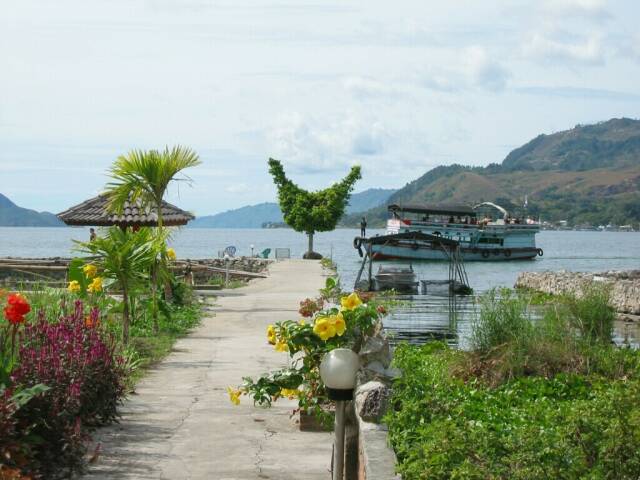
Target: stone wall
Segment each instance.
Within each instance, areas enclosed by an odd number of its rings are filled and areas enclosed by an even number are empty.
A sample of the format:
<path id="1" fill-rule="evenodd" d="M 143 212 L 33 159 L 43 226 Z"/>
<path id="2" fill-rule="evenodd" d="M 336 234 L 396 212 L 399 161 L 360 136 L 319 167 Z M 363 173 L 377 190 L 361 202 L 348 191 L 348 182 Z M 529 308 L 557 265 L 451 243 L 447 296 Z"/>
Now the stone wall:
<path id="1" fill-rule="evenodd" d="M 640 270 L 632 270 L 628 271 L 613 271 L 598 273 L 587 273 L 560 271 L 556 272 L 526 272 L 520 273 L 515 284 L 515 288 L 526 288 L 554 295 L 565 293 L 573 293 L 580 296 L 584 288 L 594 282 L 601 282 L 611 286 L 612 304 L 617 312 L 636 316 L 640 314 Z"/>
<path id="2" fill-rule="evenodd" d="M 0 284 L 8 287 L 30 282 L 55 282 L 61 285 L 65 285 L 70 258 L 1 258 L 0 263 Z M 225 276 L 224 272 L 210 270 L 201 267 L 212 267 L 220 269 L 226 269 L 225 259 L 215 258 L 210 259 L 178 260 L 173 269 L 176 275 L 183 275 L 188 263 L 193 266 L 192 270 L 196 284 L 207 284 L 211 278 Z M 248 275 L 243 275 L 238 272 L 262 273 L 266 271 L 273 260 L 251 257 L 236 257 L 229 260 L 230 278 L 246 280 L 254 277 Z M 10 269 L 4 265 L 11 265 Z"/>
<path id="3" fill-rule="evenodd" d="M 380 422 L 386 412 L 391 394 L 391 382 L 401 373 L 391 367 L 392 355 L 389 344 L 381 331 L 374 336 L 367 339 L 360 350 L 361 368 L 358 374 L 354 400 L 347 416 L 349 417 L 346 439 L 347 458 L 345 475 L 348 480 L 397 480 L 401 477 L 395 473 L 396 457 L 387 440 L 387 427 Z"/>

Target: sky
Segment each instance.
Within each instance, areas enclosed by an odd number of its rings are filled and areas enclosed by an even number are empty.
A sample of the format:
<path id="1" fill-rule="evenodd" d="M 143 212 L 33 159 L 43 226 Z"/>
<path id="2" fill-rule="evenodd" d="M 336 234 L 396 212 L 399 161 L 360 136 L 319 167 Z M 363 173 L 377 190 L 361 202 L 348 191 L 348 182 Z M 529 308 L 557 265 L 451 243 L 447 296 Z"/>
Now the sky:
<path id="1" fill-rule="evenodd" d="M 539 135 L 618 117 L 640 118 L 640 2 L 593 0 L 404 0 L 390 1 L 252 0 L 8 0 L 0 3 L 0 191 L 21 206 L 57 213 L 103 191 L 112 160 L 132 149 L 158 149 L 178 144 L 194 148 L 203 164 L 188 172 L 194 183 L 179 182 L 169 193 L 170 201 L 201 216 L 275 199 L 275 189 L 266 169 L 268 157 L 281 159 L 290 177 L 308 189 L 320 189 L 344 176 L 351 165 L 361 164 L 364 174 L 355 191 L 374 187 L 399 188 L 436 166 L 454 163 L 481 165 L 502 161 L 511 150 Z"/>

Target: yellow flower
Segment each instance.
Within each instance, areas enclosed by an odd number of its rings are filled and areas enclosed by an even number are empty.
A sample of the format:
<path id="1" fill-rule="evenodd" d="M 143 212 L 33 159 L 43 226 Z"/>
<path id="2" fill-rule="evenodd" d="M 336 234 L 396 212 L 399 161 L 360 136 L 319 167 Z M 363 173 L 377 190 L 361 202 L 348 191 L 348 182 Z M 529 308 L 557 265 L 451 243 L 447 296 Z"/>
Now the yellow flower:
<path id="1" fill-rule="evenodd" d="M 78 281 L 74 280 L 71 280 L 73 281 L 70 281 L 68 286 L 67 289 L 68 291 L 73 293 L 77 293 L 81 291 L 81 287 Z"/>
<path id="2" fill-rule="evenodd" d="M 363 303 L 355 292 L 347 296 L 341 298 L 341 305 L 343 310 L 353 310 Z"/>
<path id="3" fill-rule="evenodd" d="M 235 389 L 230 386 L 227 387 L 227 392 L 229 396 L 231 402 L 236 406 L 240 404 L 240 397 L 242 393 L 242 391 L 238 389 Z"/>
<path id="4" fill-rule="evenodd" d="M 96 266 L 92 264 L 87 264 L 83 266 L 83 271 L 86 277 L 90 279 L 95 277 L 97 273 L 97 269 L 98 270 Z"/>
<path id="5" fill-rule="evenodd" d="M 283 388 L 282 390 L 281 388 L 280 396 L 282 397 L 286 397 L 291 400 L 297 397 L 299 392 L 299 390 L 295 389 L 289 389 Z"/>
<path id="6" fill-rule="evenodd" d="M 285 342 L 279 341 L 275 344 L 275 350 L 279 352 L 287 352 L 289 351 L 289 347 L 288 346 Z"/>
<path id="7" fill-rule="evenodd" d="M 274 325 L 269 325 L 267 329 L 267 333 L 268 343 L 274 345 L 275 345 L 276 341 L 276 333 Z"/>
<path id="8" fill-rule="evenodd" d="M 342 336 L 344 333 L 346 329 L 346 324 L 344 319 L 341 313 L 336 314 L 338 315 L 334 315 L 330 317 L 330 321 L 333 325 L 335 329 L 338 336 Z"/>
<path id="9" fill-rule="evenodd" d="M 91 293 L 96 293 L 101 291 L 102 289 L 102 278 L 100 277 L 95 277 L 89 286 L 88 284 L 87 291 Z"/>
<path id="10" fill-rule="evenodd" d="M 321 317 L 316 320 L 313 330 L 315 334 L 319 336 L 324 342 L 336 335 L 336 329 L 333 323 L 329 319 L 325 317 Z"/>
<path id="11" fill-rule="evenodd" d="M 175 250 L 172 248 L 167 248 L 166 253 L 167 257 L 171 260 L 176 260 L 177 257 L 176 254 Z"/>
<path id="12" fill-rule="evenodd" d="M 304 319 L 300 319 L 299 321 L 299 325 L 304 326 L 306 325 L 306 321 Z"/>

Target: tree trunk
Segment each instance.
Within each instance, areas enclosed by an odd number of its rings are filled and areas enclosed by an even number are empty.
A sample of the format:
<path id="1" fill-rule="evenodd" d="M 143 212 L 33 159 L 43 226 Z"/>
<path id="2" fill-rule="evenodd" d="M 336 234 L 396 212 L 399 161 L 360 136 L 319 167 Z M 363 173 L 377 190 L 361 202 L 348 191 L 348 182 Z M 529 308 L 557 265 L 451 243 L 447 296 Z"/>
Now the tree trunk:
<path id="1" fill-rule="evenodd" d="M 152 265 L 151 278 L 152 313 L 153 327 L 154 334 L 159 334 L 158 311 L 158 274 L 157 276 L 158 268 L 158 260 L 156 259 Z"/>
<path id="2" fill-rule="evenodd" d="M 311 254 L 313 251 L 313 240 L 314 234 L 313 232 L 307 233 L 308 237 L 308 254 Z"/>
<path id="3" fill-rule="evenodd" d="M 123 284 L 123 342 L 126 346 L 129 341 L 129 337 L 130 309 L 128 288 Z"/>

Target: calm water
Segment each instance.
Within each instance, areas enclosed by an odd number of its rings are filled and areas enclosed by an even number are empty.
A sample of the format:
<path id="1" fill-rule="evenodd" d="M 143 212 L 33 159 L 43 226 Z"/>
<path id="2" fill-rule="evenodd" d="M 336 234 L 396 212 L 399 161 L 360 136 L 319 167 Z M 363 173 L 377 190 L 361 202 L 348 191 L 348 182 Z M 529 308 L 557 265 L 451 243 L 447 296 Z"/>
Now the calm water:
<path id="1" fill-rule="evenodd" d="M 471 285 L 477 294 L 496 286 L 513 286 L 519 271 L 563 270 L 576 271 L 601 271 L 623 269 L 640 269 L 640 233 L 604 232 L 544 231 L 537 235 L 537 245 L 544 250 L 544 256 L 528 261 L 498 262 L 471 262 L 465 265 Z M 446 338 L 452 343 L 463 343 L 469 328 L 469 320 L 476 308 L 473 298 L 458 298 L 455 309 L 450 307 L 448 296 L 438 294 L 411 298 L 412 302 L 394 314 L 386 323 L 387 328 L 396 334 L 399 339 L 422 341 L 430 337 Z M 195 258 L 216 257 L 219 251 L 230 245 L 236 246 L 238 255 L 249 255 L 253 244 L 255 254 L 267 248 L 280 248 L 290 248 L 292 258 L 300 258 L 306 249 L 307 241 L 305 236 L 288 229 L 182 229 L 175 232 L 172 244 L 180 258 Z M 72 239 L 88 240 L 88 228 L 16 228 L 0 227 L 0 256 L 37 257 L 72 256 Z M 315 250 L 326 256 L 332 256 L 337 265 L 344 288 L 352 288 L 361 260 L 352 246 L 352 240 L 359 232 L 355 230 L 341 229 L 316 235 Z M 419 279 L 447 279 L 447 262 L 426 262 L 413 265 Z M 620 338 L 627 334 L 638 339 L 638 328 L 619 327 Z M 384 233 L 381 229 L 368 234 Z"/>

